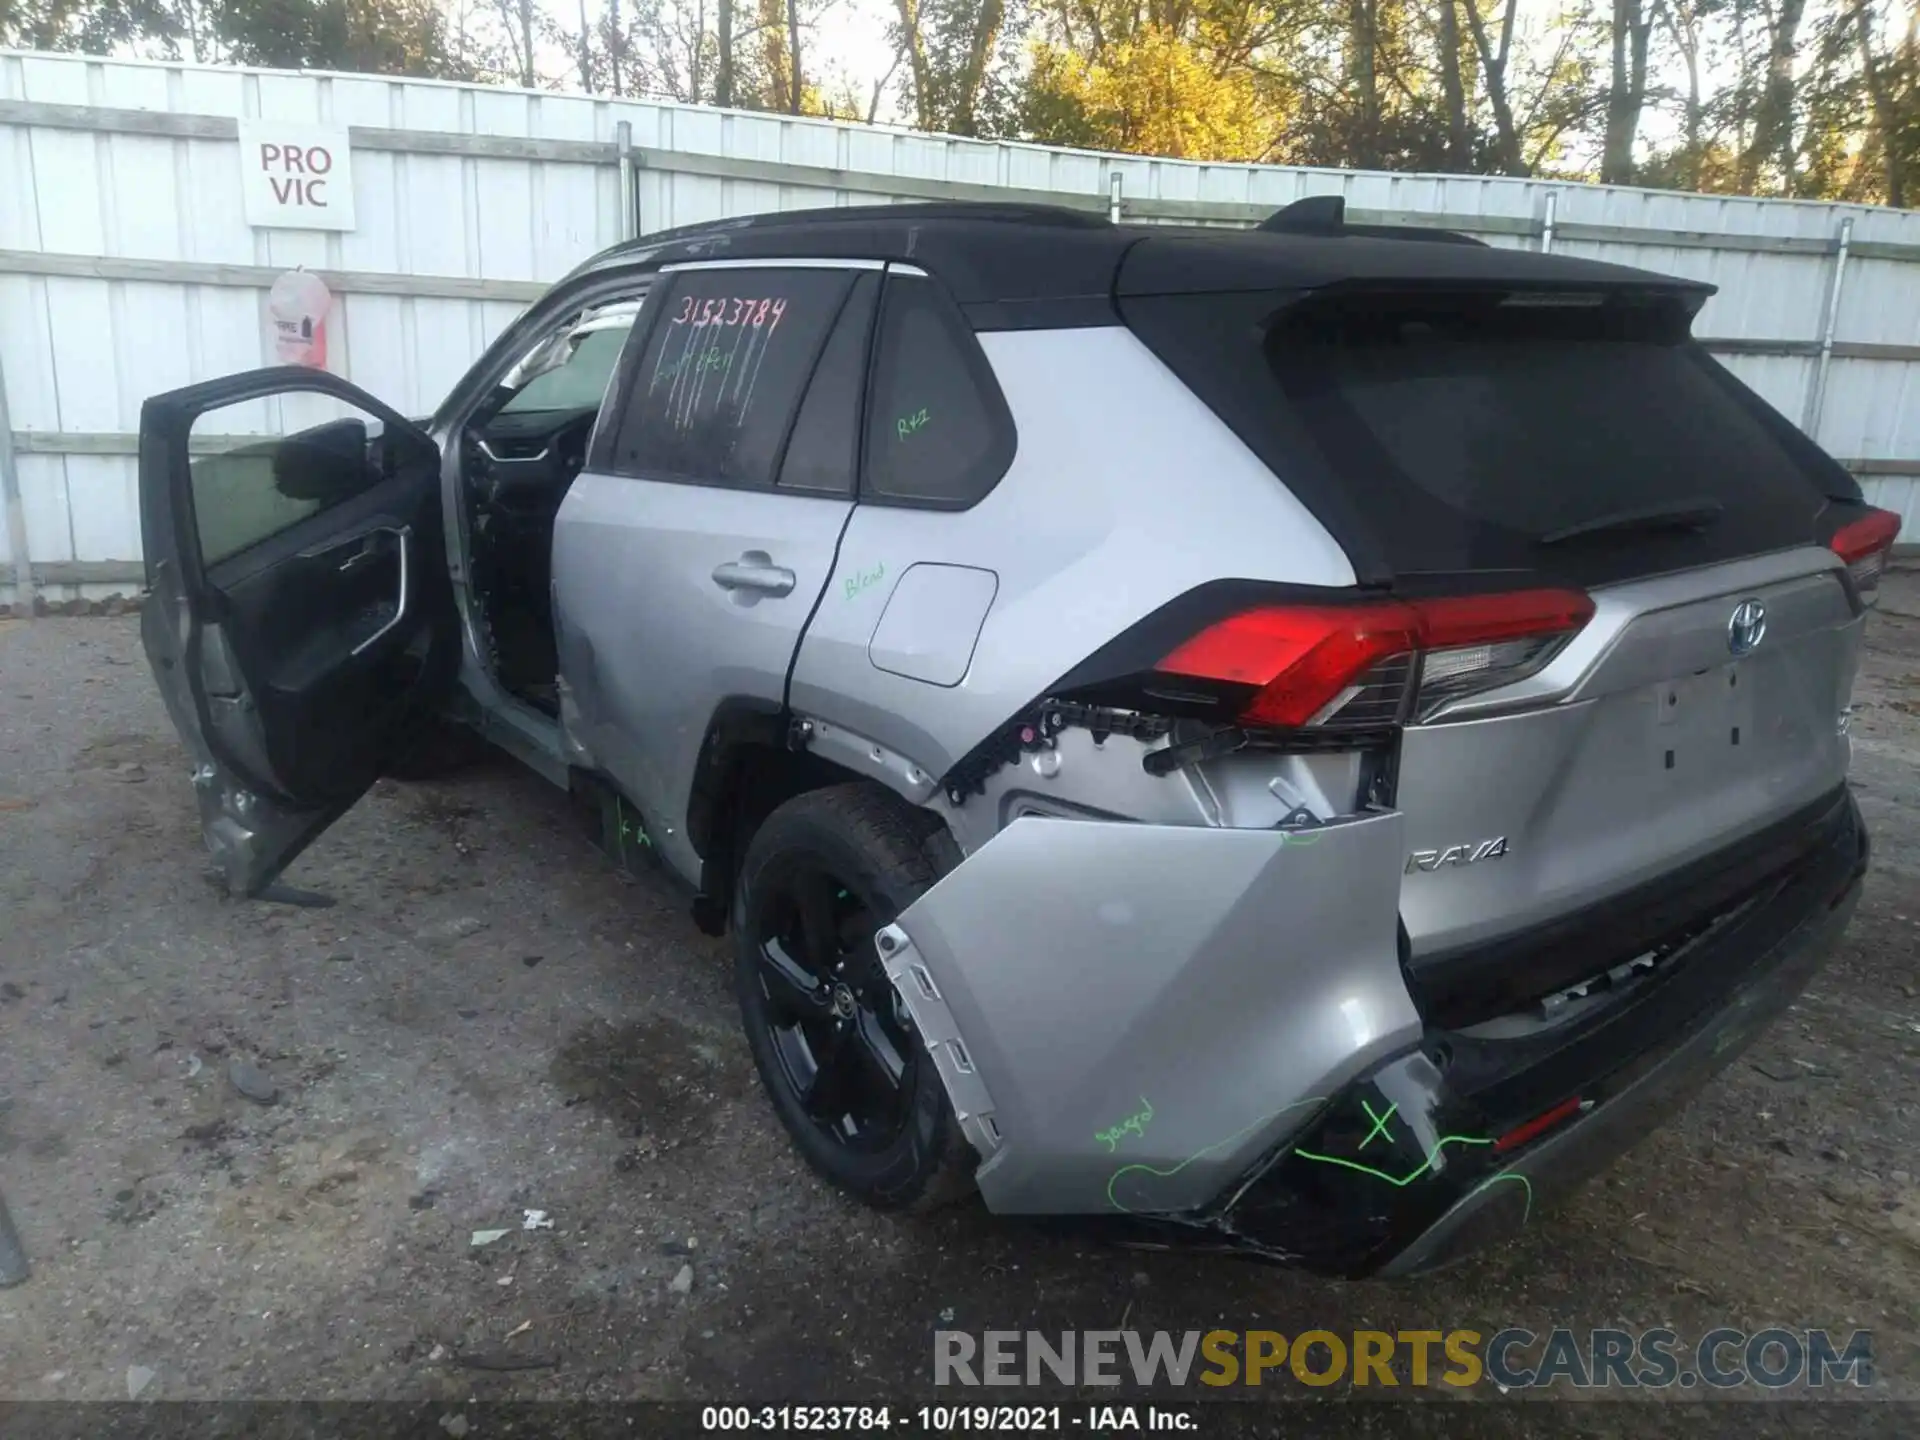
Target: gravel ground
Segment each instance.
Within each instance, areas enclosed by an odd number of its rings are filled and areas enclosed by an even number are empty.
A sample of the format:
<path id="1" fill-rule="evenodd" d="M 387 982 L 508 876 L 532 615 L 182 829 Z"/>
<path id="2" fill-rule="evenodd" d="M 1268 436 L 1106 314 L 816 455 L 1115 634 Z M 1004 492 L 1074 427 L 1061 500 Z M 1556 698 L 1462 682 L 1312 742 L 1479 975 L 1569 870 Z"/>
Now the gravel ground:
<path id="1" fill-rule="evenodd" d="M 1920 1113 L 1920 576 L 1899 574 L 1872 629 L 1856 734 L 1855 781 L 1878 843 L 1869 887 L 1845 946 L 1797 1008 L 1669 1127 L 1507 1248 L 1416 1284 L 1336 1284 L 1235 1260 L 1113 1250 L 966 1209 L 926 1219 L 881 1218 L 848 1204 L 801 1167 L 763 1100 L 735 1020 L 723 943 L 701 937 L 664 881 L 619 875 L 592 850 L 563 796 L 502 759 L 442 783 L 382 784 L 295 865 L 290 882 L 337 898 L 329 910 L 227 902 L 208 882 L 185 767 L 127 618 L 0 622 L 0 1182 L 36 1266 L 31 1282 L 0 1294 L 0 1400 L 126 1399 L 130 1374 L 145 1398 L 829 1400 L 897 1404 L 929 1398 L 935 1328 L 1385 1330 L 1666 1324 L 1691 1338 L 1717 1325 L 1870 1328 L 1882 1399 L 1920 1400 Z M 1554 1430 L 1693 1432 L 1702 1417 L 1757 1416 L 1756 1407 L 1565 1403 L 1550 1412 Z M 1920 1410 L 1826 1401 L 1820 1417 L 1914 1429 Z M 1406 1406 L 1338 1406 L 1348 1428 L 1398 1434 L 1415 1413 Z M 256 1066 L 280 1092 L 265 1106 L 238 1092 L 232 1066 Z"/>

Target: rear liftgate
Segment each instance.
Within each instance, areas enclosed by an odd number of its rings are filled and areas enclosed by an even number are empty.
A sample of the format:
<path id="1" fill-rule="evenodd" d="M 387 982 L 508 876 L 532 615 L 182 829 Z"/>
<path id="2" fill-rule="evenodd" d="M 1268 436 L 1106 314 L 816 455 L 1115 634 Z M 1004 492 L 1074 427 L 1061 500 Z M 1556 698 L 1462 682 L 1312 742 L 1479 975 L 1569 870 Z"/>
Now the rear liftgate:
<path id="1" fill-rule="evenodd" d="M 1299 831 L 1145 825 L 1026 816 L 1013 821 L 879 933 L 880 952 L 946 1084 L 967 1135 L 983 1157 L 977 1183 L 996 1213 L 1179 1216 L 1204 1206 L 1316 1113 L 1322 1101 L 1371 1064 L 1418 1039 L 1420 1023 L 1401 976 L 1397 936 L 1402 817 L 1389 811 Z"/>

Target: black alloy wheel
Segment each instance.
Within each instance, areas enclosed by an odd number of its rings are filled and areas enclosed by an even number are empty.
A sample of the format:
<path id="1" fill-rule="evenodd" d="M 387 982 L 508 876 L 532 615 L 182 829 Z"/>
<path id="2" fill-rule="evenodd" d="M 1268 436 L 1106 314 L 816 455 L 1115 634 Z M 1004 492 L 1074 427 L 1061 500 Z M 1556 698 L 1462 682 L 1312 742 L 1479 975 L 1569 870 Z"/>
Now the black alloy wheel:
<path id="1" fill-rule="evenodd" d="M 752 931 L 758 960 L 758 978 L 781 1077 L 807 1116 L 838 1143 L 856 1152 L 877 1153 L 897 1141 L 909 1120 L 919 1052 L 908 1016 L 882 966 L 872 938 L 892 917 L 877 910 L 875 897 L 849 889 L 849 880 L 796 856 L 757 885 Z"/>
<path id="2" fill-rule="evenodd" d="M 978 1158 L 959 1128 L 939 1073 L 882 964 L 874 940 L 878 930 L 909 909 L 958 856 L 940 821 L 878 785 L 861 781 L 808 792 L 782 804 L 757 828 L 742 860 L 731 900 L 736 992 L 748 1041 L 773 1108 L 806 1161 L 822 1175 L 878 1209 L 926 1211 L 970 1193 Z"/>

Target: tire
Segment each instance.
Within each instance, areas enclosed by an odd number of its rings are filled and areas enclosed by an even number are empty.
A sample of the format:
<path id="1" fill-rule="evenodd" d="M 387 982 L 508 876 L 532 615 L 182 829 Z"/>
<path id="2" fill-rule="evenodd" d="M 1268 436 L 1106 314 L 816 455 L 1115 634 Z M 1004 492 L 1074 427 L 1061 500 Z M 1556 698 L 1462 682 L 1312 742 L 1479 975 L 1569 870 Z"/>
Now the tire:
<path id="1" fill-rule="evenodd" d="M 735 985 L 749 1046 L 774 1110 L 815 1172 L 878 1210 L 927 1211 L 955 1202 L 971 1192 L 978 1157 L 963 1136 L 935 1067 L 882 969 L 871 936 L 923 894 L 958 857 L 943 827 L 876 784 L 854 783 L 804 793 L 777 808 L 755 832 L 734 888 Z"/>

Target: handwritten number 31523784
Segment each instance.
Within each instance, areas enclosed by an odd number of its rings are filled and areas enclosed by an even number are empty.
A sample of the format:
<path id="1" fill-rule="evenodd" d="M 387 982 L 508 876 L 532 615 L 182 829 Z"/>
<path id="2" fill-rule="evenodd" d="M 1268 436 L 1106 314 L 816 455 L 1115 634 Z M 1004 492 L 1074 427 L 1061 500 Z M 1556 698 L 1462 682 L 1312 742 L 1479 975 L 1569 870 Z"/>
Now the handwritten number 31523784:
<path id="1" fill-rule="evenodd" d="M 777 326 L 787 306 L 783 298 L 717 297 L 700 301 L 691 296 L 683 296 L 681 310 L 671 319 L 674 325 L 689 324 L 697 327 L 714 325 L 766 327 L 770 331 Z"/>

